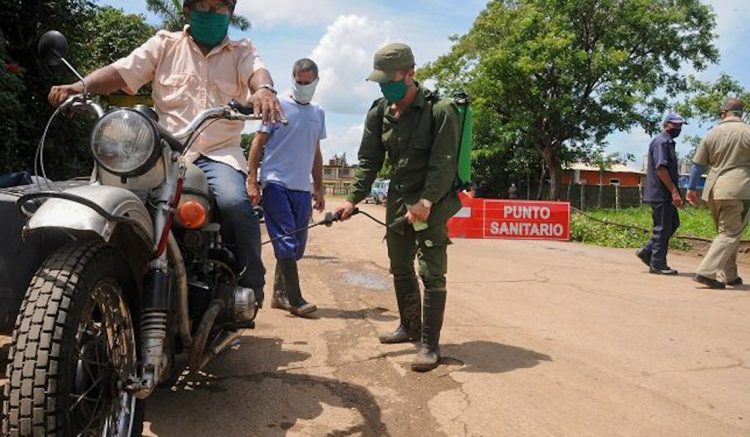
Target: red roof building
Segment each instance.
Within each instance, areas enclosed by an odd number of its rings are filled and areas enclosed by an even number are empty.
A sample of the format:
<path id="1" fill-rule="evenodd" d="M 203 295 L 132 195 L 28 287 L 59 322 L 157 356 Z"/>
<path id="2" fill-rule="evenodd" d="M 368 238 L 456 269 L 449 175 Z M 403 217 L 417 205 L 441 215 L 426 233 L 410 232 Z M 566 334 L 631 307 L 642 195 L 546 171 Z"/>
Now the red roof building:
<path id="1" fill-rule="evenodd" d="M 571 184 L 590 185 L 596 185 L 628 187 L 637 187 L 645 183 L 646 174 L 644 171 L 631 168 L 621 164 L 612 164 L 609 168 L 602 172 L 598 167 L 583 163 L 574 163 L 563 169 L 562 182 L 565 185 Z"/>

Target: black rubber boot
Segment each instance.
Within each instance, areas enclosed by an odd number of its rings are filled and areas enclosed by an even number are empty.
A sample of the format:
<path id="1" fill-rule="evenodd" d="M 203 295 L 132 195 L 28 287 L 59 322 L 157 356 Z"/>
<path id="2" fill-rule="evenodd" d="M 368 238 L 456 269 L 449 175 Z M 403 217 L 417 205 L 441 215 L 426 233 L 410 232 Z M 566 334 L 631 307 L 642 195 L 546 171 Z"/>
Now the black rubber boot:
<path id="1" fill-rule="evenodd" d="M 280 266 L 281 274 L 283 281 L 283 287 L 288 299 L 289 305 L 288 311 L 293 314 L 299 316 L 305 316 L 317 310 L 315 305 L 307 302 L 302 298 L 299 280 L 297 261 L 294 259 L 277 260 L 277 262 Z"/>
<path id="2" fill-rule="evenodd" d="M 431 370 L 439 366 L 440 358 L 439 341 L 445 307 L 446 297 L 446 289 L 433 289 L 425 291 L 424 306 L 424 316 L 421 347 L 411 367 L 413 371 L 423 372 Z"/>
<path id="3" fill-rule="evenodd" d="M 290 307 L 289 301 L 283 286 L 283 279 L 281 271 L 280 263 L 277 262 L 276 265 L 274 277 L 273 292 L 273 296 L 271 302 L 271 308 L 280 309 L 284 310 L 289 311 Z"/>
<path id="4" fill-rule="evenodd" d="M 394 278 L 394 285 L 400 317 L 400 323 L 395 331 L 381 334 L 379 337 L 380 342 L 386 344 L 410 342 L 418 340 L 421 334 L 421 300 L 419 282 L 416 276 L 404 278 Z"/>

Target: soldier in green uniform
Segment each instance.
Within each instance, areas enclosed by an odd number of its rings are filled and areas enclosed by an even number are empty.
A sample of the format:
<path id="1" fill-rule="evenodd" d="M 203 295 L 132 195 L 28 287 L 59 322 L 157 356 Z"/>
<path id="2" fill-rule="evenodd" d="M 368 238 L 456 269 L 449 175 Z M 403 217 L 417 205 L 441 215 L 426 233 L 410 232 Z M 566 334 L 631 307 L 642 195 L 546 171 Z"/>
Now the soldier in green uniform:
<path id="1" fill-rule="evenodd" d="M 411 49 L 401 42 L 383 46 L 374 56 L 374 70 L 367 80 L 379 83 L 384 97 L 375 101 L 368 112 L 359 153 L 359 165 L 353 190 L 344 206 L 339 209 L 342 219 L 348 219 L 357 204 L 366 197 L 387 156 L 392 165 L 386 215 L 388 226 L 386 239 L 401 323 L 395 331 L 379 335 L 381 343 L 402 343 L 421 339 L 421 347 L 411 367 L 416 371 L 427 371 L 436 368 L 440 360 L 439 343 L 446 298 L 447 246 L 451 243 L 447 234 L 447 221 L 459 210 L 461 205 L 454 187 L 460 134 L 457 108 L 451 99 L 441 99 L 414 80 L 415 62 Z M 419 283 L 415 271 L 415 256 L 419 264 L 419 273 L 425 288 L 423 309 Z"/>

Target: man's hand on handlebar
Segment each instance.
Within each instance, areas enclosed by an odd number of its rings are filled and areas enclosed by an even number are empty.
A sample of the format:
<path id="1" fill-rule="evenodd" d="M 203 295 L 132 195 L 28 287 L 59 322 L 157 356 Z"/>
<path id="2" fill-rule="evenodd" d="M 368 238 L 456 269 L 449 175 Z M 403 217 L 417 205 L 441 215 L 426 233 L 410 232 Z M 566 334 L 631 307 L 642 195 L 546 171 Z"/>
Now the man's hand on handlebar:
<path id="1" fill-rule="evenodd" d="M 56 86 L 52 87 L 48 97 L 48 100 L 51 105 L 56 108 L 63 104 L 67 100 L 72 96 L 83 93 L 83 87 L 80 81 L 72 84 L 66 85 Z"/>
<path id="2" fill-rule="evenodd" d="M 250 101 L 253 107 L 256 116 L 261 116 L 263 124 L 268 124 L 269 122 L 274 125 L 279 122 L 285 120 L 285 116 L 282 111 L 281 106 L 277 97 L 274 93 L 269 90 L 264 88 L 260 88 L 253 93 Z"/>

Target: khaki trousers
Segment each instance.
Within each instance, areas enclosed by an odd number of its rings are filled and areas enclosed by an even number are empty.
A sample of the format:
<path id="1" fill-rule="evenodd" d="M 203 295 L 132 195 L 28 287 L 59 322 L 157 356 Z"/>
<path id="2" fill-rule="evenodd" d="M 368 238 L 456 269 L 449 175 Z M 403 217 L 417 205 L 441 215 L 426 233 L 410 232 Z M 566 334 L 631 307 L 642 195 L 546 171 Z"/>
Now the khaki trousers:
<path id="1" fill-rule="evenodd" d="M 736 259 L 740 241 L 748 222 L 750 206 L 750 200 L 717 200 L 710 198 L 708 204 L 717 228 L 718 234 L 699 267 L 696 273 L 705 277 L 718 280 L 722 282 L 729 282 L 735 280 L 738 276 Z"/>

